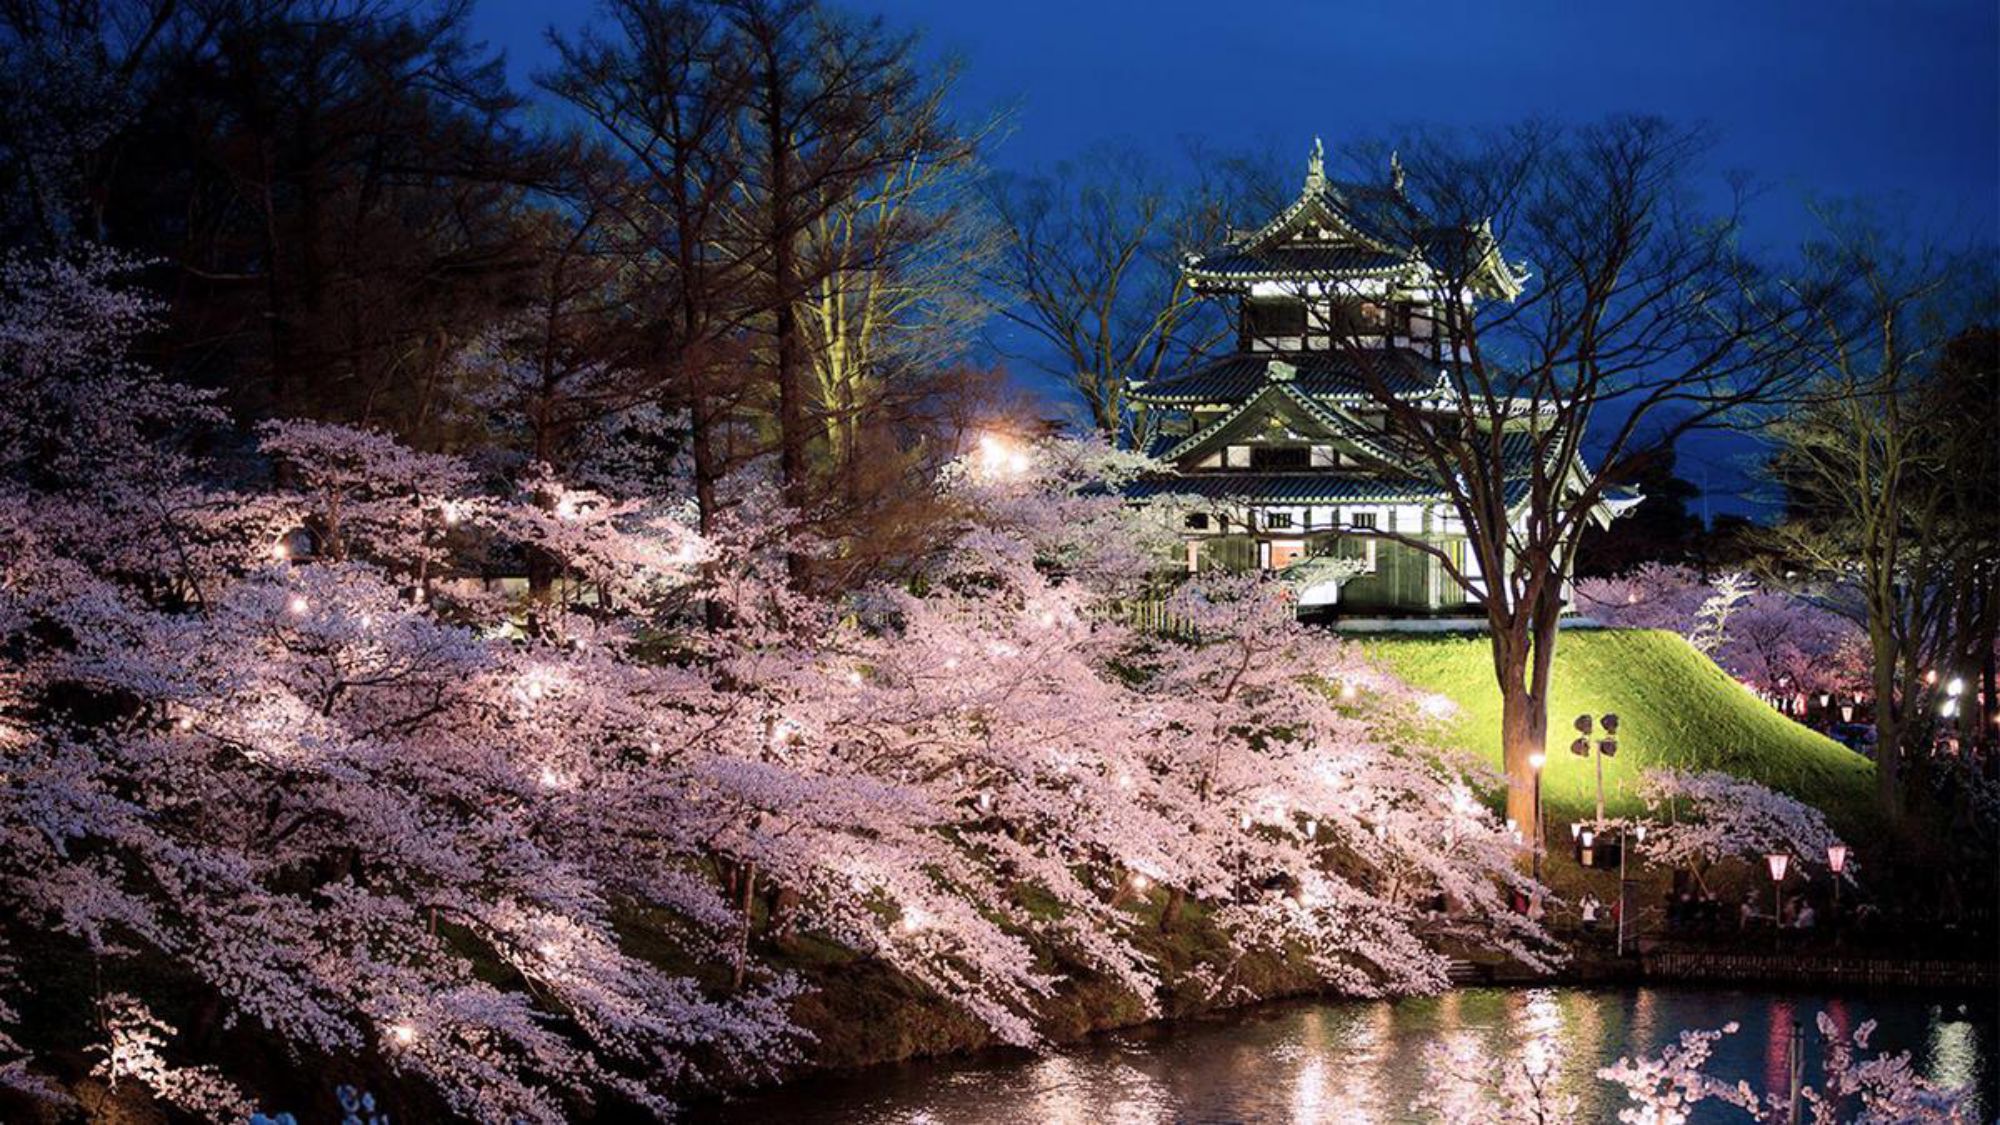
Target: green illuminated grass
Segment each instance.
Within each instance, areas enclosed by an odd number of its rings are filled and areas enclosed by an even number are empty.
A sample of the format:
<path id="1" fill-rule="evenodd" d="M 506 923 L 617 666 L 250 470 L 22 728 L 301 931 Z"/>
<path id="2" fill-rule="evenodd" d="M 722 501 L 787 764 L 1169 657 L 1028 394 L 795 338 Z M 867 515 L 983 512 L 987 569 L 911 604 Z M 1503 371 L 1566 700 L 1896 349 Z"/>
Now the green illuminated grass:
<path id="1" fill-rule="evenodd" d="M 1641 630 L 1564 630 L 1556 651 L 1544 796 L 1552 822 L 1583 815 L 1595 805 L 1594 762 L 1570 754 L 1573 718 L 1582 713 L 1620 715 L 1619 755 L 1605 762 L 1604 781 L 1608 813 L 1638 811 L 1630 789 L 1638 769 L 1663 766 L 1722 771 L 1757 781 L 1817 806 L 1850 834 L 1873 823 L 1874 769 L 1869 760 L 1779 714 L 1673 633 Z M 1500 701 L 1493 679 L 1489 642 L 1484 635 L 1374 635 L 1355 638 L 1369 653 L 1414 687 L 1450 697 L 1459 707 L 1448 737 L 1498 765 L 1500 758 Z"/>

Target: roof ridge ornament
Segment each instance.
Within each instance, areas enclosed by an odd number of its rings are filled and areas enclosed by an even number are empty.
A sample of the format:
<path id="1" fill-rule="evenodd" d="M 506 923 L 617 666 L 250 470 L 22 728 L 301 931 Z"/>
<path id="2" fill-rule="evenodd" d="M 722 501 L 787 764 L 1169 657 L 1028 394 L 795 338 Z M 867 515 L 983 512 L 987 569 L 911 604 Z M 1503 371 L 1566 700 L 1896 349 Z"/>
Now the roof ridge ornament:
<path id="1" fill-rule="evenodd" d="M 1323 191 L 1326 186 L 1323 143 L 1320 137 L 1316 135 L 1313 142 L 1313 146 L 1309 156 L 1305 186 L 1307 192 Z"/>
<path id="2" fill-rule="evenodd" d="M 1390 185 L 1393 191 L 1399 194 L 1403 193 L 1405 185 L 1405 173 L 1397 152 L 1393 149 L 1390 158 Z"/>
<path id="3" fill-rule="evenodd" d="M 1273 359 L 1267 362 L 1265 373 L 1266 381 L 1275 382 L 1291 382 L 1297 375 L 1297 366 L 1291 363 L 1280 359 Z"/>

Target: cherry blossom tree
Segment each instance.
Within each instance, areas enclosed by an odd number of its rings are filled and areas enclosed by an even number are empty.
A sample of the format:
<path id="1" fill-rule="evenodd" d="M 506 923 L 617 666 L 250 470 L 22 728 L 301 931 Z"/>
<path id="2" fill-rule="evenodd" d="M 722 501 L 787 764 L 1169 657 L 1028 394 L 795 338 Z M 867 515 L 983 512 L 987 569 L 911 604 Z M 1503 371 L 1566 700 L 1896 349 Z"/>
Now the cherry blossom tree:
<path id="1" fill-rule="evenodd" d="M 1701 606 L 1711 593 L 1708 583 L 1691 567 L 1648 562 L 1623 575 L 1605 578 L 1584 578 L 1576 583 L 1576 604 L 1580 611 L 1608 626 L 1639 629 L 1665 629 L 1685 635 L 1690 632 Z"/>
<path id="2" fill-rule="evenodd" d="M 1974 1121 L 1969 1088 L 1943 1088 L 1915 1073 L 1908 1053 L 1862 1057 L 1876 1024 L 1870 1020 L 1846 1034 L 1826 1012 L 1817 1015 L 1824 1078 L 1820 1087 L 1801 1086 L 1799 1118 L 1792 1116 L 1789 1090 L 1756 1091 L 1746 1080 L 1730 1085 L 1703 1071 L 1716 1043 L 1739 1030 L 1733 1022 L 1713 1031 L 1683 1030 L 1677 1042 L 1651 1057 L 1625 1058 L 1599 1071 L 1599 1077 L 1623 1087 L 1631 1103 L 1620 1111 L 1618 1120 L 1633 1125 L 1682 1125 L 1700 1101 L 1717 1101 L 1744 1111 L 1752 1120 L 1797 1125 L 1928 1123 L 1967 1125 Z"/>
<path id="3" fill-rule="evenodd" d="M 1773 852 L 1790 855 L 1793 862 L 1807 867 L 1823 861 L 1829 847 L 1841 843 L 1818 809 L 1765 786 L 1721 772 L 1663 769 L 1642 771 L 1636 790 L 1653 816 L 1641 847 L 1649 859 L 1670 866 L 1686 866 L 1697 872 L 1729 859 L 1758 859 Z"/>
<path id="4" fill-rule="evenodd" d="M 1180 636 L 1134 629 L 1114 607 L 1144 584 L 1171 524 L 1119 501 L 1114 484 L 1142 463 L 1089 442 L 977 447 L 938 484 L 951 520 L 905 581 L 819 598 L 788 583 L 788 560 L 821 549 L 767 478 L 744 474 L 706 536 L 681 497 L 605 493 L 530 465 L 505 484 L 376 432 L 302 421 L 272 422 L 226 458 L 196 456 L 194 437 L 231 449 L 224 420 L 201 395 L 165 384 L 128 356 L 148 309 L 120 287 L 121 259 L 89 254 L 0 272 L 0 390 L 39 407 L 0 418 L 0 641 L 14 657 L 0 676 L 0 932 L 7 948 L 91 963 L 99 1082 L 134 1084 L 196 1116 L 239 1121 L 274 1081 L 236 1050 L 249 1036 L 303 1059 L 352 1060 L 467 1118 L 556 1122 L 606 1099 L 663 1113 L 687 1089 L 783 1067 L 801 1050 L 784 942 L 805 933 L 893 970 L 1017 1044 L 1041 1040 L 1045 1000 L 1078 971 L 1104 975 L 1153 1010 L 1163 986 L 1193 983 L 1228 1001 L 1247 995 L 1232 969 L 1257 950 L 1303 957 L 1332 989 L 1375 996 L 1445 987 L 1444 943 L 1477 942 L 1546 964 L 1545 937 L 1506 907 L 1514 849 L 1476 793 L 1494 779 L 1405 737 L 1426 715 L 1408 693 L 1330 635 L 1298 626 L 1281 584 L 1217 577 L 1176 594 Z M 76 1083 L 41 1029 L 0 1008 L 0 1077 L 17 1089 Z M 1180 976 L 1149 952 L 1194 901 L 1225 952 Z M 554 563 L 554 596 L 515 600 L 472 576 L 533 554 Z M 0 999 L 18 996 L 34 974 L 0 975 Z"/>
<path id="5" fill-rule="evenodd" d="M 1606 625 L 1621 628 L 1662 629 L 1680 633 L 1732 675 L 1768 697 L 1796 700 L 1810 695 L 1858 692 L 1868 683 L 1867 636 L 1852 620 L 1795 592 L 1756 587 L 1740 574 L 1724 574 L 1711 581 L 1691 568 L 1648 563 L 1621 577 L 1584 579 L 1577 584 L 1577 604 L 1582 611 Z"/>

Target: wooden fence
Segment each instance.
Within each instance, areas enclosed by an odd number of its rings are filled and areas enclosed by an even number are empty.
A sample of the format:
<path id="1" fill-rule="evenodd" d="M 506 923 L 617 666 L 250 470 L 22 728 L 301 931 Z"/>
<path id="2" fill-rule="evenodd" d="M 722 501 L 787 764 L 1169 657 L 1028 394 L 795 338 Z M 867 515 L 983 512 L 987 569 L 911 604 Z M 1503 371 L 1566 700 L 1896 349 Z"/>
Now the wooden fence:
<path id="1" fill-rule="evenodd" d="M 1710 952 L 1659 952 L 1642 957 L 1643 973 L 1648 977 L 1710 981 L 1740 981 L 1913 986 L 1992 990 L 2000 979 L 1993 962 L 1841 957 L 1834 955 L 1733 954 Z"/>
<path id="2" fill-rule="evenodd" d="M 1160 597 L 1141 597 L 1114 601 L 1107 607 L 1110 616 L 1138 630 L 1185 639 L 1196 639 L 1197 633 L 1190 624 L 1167 610 L 1165 599 Z"/>

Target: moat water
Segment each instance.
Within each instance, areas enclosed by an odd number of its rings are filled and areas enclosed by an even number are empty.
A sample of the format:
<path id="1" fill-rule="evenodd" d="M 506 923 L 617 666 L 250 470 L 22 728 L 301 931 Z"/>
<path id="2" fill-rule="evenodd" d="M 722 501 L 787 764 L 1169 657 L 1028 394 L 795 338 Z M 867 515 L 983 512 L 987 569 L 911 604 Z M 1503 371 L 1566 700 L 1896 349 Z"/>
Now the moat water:
<path id="1" fill-rule="evenodd" d="M 812 1078 L 763 1094 L 693 1107 L 690 1120 L 771 1123 L 1119 1125 L 1162 1122 L 1405 1122 L 1425 1120 L 1411 1107 L 1430 1080 L 1424 1049 L 1443 1038 L 1473 1036 L 1495 1057 L 1518 1063 L 1527 1039 L 1545 1029 L 1557 1042 L 1552 1074 L 1559 1093 L 1578 1098 L 1581 1122 L 1612 1122 L 1627 1103 L 1621 1090 L 1596 1078 L 1596 1071 L 1623 1056 L 1654 1053 L 1685 1029 L 1712 1029 L 1734 1020 L 1741 1028 L 1718 1044 L 1707 1073 L 1772 1091 L 1787 1089 L 1787 1043 L 1794 1020 L 1805 1027 L 1808 1085 L 1820 1082 L 1819 1011 L 1847 1029 L 1875 1019 L 1871 1049 L 1911 1053 L 1914 1068 L 1934 1081 L 1971 1087 L 1978 1101 L 1972 1121 L 1994 1121 L 1999 1113 L 2000 1002 L 1995 996 L 1906 991 L 1782 991 L 1671 986 L 1622 988 L 1464 989 L 1439 997 L 1386 1002 L 1283 1003 L 1229 1016 L 1107 1034 L 1041 1054 L 1001 1050 L 960 1058 L 890 1065 Z M 1736 1109 L 1703 1103 L 1693 1122 L 1747 1121 Z"/>

